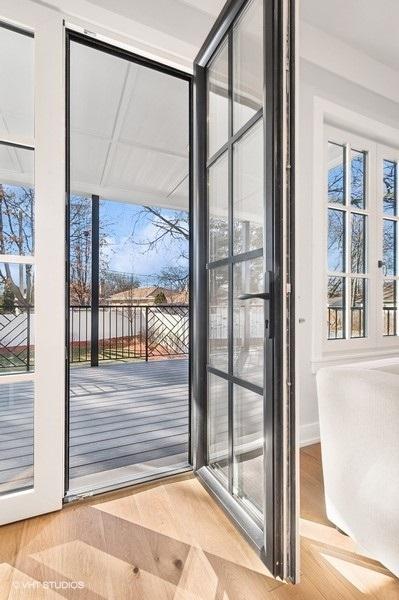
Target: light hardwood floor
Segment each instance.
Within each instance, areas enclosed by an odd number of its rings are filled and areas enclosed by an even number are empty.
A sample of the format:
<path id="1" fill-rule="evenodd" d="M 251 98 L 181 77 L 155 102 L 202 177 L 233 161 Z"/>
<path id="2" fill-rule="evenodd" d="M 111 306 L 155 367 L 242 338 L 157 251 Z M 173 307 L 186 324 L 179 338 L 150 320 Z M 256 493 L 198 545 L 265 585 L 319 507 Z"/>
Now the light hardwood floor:
<path id="1" fill-rule="evenodd" d="M 354 543 L 334 529 L 325 517 L 319 445 L 301 450 L 302 505 L 301 532 L 301 563 L 302 581 L 298 586 L 287 585 L 273 579 L 252 550 L 240 536 L 221 510 L 191 474 L 127 490 L 68 506 L 60 512 L 0 528 L 0 599 L 59 599 L 63 598 L 97 600 L 170 600 L 363 600 L 368 599 L 399 600 L 399 581 L 380 565 L 357 552 Z M 82 581 L 82 589 L 44 589 L 55 581 L 59 587 Z"/>

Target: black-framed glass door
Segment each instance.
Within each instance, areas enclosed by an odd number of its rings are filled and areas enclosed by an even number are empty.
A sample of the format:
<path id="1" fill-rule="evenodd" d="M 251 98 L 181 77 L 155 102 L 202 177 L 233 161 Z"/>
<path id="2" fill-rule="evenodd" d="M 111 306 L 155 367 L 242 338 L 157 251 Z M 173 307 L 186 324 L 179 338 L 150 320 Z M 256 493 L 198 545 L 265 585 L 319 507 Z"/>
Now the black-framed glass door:
<path id="1" fill-rule="evenodd" d="M 295 516 L 289 491 L 294 475 L 291 451 L 294 446 L 293 426 L 287 435 L 283 433 L 292 413 L 287 408 L 293 400 L 292 385 L 287 367 L 289 339 L 288 330 L 290 304 L 286 294 L 289 277 L 287 246 L 284 241 L 287 234 L 287 214 L 283 207 L 286 200 L 284 165 L 287 151 L 285 125 L 287 92 L 282 68 L 287 26 L 284 3 L 271 0 L 241 0 L 228 3 L 196 60 L 195 69 L 196 107 L 196 195 L 194 211 L 195 300 L 194 344 L 199 361 L 194 374 L 195 423 L 196 429 L 195 468 L 208 489 L 215 495 L 260 554 L 273 574 L 288 578 L 287 560 L 295 533 L 291 526 L 290 540 L 286 538 L 287 518 Z M 286 460 L 290 467 L 286 471 L 283 465 Z"/>

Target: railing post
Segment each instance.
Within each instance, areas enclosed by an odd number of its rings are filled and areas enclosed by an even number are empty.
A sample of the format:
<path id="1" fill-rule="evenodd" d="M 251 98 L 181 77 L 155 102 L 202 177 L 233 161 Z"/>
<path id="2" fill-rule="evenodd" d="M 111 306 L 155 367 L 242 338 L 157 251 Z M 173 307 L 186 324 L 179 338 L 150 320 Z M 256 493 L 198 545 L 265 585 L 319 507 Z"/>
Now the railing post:
<path id="1" fill-rule="evenodd" d="M 98 366 L 99 362 L 99 287 L 99 203 L 99 195 L 92 195 L 92 224 L 91 265 L 91 366 L 93 367 Z"/>
<path id="2" fill-rule="evenodd" d="M 27 310 L 27 351 L 26 362 L 27 370 L 29 373 L 30 369 L 30 326 L 31 322 L 30 315 L 30 305 L 28 305 Z"/>
<path id="3" fill-rule="evenodd" d="M 148 338 L 149 340 L 148 331 L 148 306 L 146 306 L 145 309 L 145 359 L 148 363 L 149 354 L 148 349 Z"/>

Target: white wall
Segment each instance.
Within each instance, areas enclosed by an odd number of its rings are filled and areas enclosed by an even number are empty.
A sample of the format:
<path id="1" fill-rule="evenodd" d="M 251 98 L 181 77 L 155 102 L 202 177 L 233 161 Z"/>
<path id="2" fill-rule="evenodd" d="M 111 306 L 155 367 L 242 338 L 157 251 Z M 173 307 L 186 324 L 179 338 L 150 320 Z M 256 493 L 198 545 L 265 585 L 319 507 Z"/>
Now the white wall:
<path id="1" fill-rule="evenodd" d="M 298 171 L 296 206 L 296 249 L 297 259 L 296 276 L 297 298 L 297 379 L 300 413 L 300 438 L 302 444 L 316 442 L 319 435 L 317 401 L 312 350 L 314 302 L 313 293 L 312 263 L 313 243 L 312 234 L 314 212 L 323 200 L 321 195 L 314 197 L 313 183 L 314 175 L 313 171 L 314 149 L 313 145 L 314 111 L 315 98 L 321 98 L 340 105 L 355 112 L 399 129 L 399 73 L 345 45 L 340 41 L 305 24 L 300 30 L 300 66 L 298 142 L 299 149 L 296 166 Z"/>

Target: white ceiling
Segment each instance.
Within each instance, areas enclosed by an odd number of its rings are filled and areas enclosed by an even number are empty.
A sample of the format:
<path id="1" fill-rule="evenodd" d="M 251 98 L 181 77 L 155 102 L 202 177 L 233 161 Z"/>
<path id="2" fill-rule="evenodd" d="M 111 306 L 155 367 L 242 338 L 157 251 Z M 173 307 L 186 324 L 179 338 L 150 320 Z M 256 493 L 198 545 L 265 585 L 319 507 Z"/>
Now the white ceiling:
<path id="1" fill-rule="evenodd" d="M 132 47 L 135 51 L 190 71 L 194 59 L 222 8 L 226 0 L 45 0 L 46 4 L 63 13 L 67 22 L 72 24 L 78 20 L 80 25 L 108 38 L 113 39 Z M 32 0 L 40 4 L 44 0 Z"/>
<path id="2" fill-rule="evenodd" d="M 199 49 L 212 26 L 216 17 L 223 7 L 225 0 L 108 0 L 87 0 L 92 4 L 167 34 L 194 45 Z"/>
<path id="3" fill-rule="evenodd" d="M 174 208 L 188 209 L 187 179 L 189 135 L 188 90 L 187 82 L 85 46 L 71 42 L 71 188 L 73 192 L 83 194 L 98 194 L 109 199 Z"/>
<path id="4" fill-rule="evenodd" d="M 399 13 L 399 0 L 301 0 L 301 19 L 310 24 L 336 37 L 373 58 L 399 71 L 399 37 L 398 33 Z"/>

